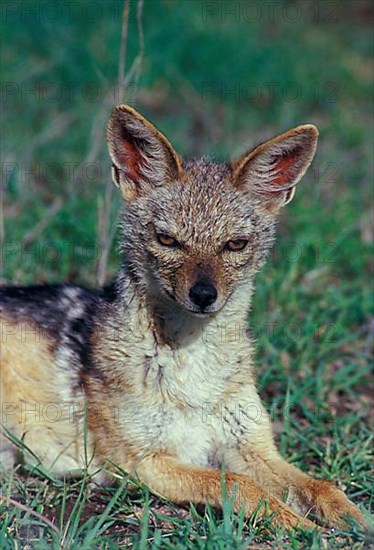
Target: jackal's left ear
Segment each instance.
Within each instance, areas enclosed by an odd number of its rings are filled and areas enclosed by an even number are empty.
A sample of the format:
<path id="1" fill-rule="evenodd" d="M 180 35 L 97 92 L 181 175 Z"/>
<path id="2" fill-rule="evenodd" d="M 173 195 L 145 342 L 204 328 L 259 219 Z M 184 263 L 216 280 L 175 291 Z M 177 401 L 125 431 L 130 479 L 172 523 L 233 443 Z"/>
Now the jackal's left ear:
<path id="1" fill-rule="evenodd" d="M 125 199 L 132 200 L 156 187 L 176 179 L 182 174 L 181 160 L 165 136 L 160 132 L 147 120 L 131 107 L 126 105 L 120 105 L 114 109 L 108 125 L 108 141 L 109 151 L 112 161 L 112 175 L 114 183 L 120 188 Z"/>
<path id="2" fill-rule="evenodd" d="M 259 146 L 232 163 L 233 173 L 233 182 L 236 187 L 249 189 L 258 203 L 272 213 L 277 212 L 280 207 L 289 203 L 293 198 L 296 185 L 305 173 L 314 157 L 317 145 L 318 131 L 314 125 L 307 124 L 299 126 Z"/>

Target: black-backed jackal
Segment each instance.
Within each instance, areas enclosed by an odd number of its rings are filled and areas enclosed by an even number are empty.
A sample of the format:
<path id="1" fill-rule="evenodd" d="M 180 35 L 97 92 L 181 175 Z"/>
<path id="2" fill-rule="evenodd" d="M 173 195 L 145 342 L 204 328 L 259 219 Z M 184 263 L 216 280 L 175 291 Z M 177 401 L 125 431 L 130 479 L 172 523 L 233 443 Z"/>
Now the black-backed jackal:
<path id="1" fill-rule="evenodd" d="M 231 163 L 219 164 L 206 159 L 185 162 L 162 134 L 130 106 L 120 106 L 115 109 L 109 123 L 108 137 L 114 184 L 120 188 L 125 204 L 121 222 L 123 263 L 117 278 L 109 290 L 93 292 L 73 285 L 2 288 L 0 292 L 2 328 L 1 371 L 2 418 L 5 432 L 20 438 L 46 466 L 61 476 L 87 466 L 94 472 L 98 467 L 113 468 L 113 463 L 138 477 L 155 493 L 174 501 L 221 505 L 221 465 L 225 464 L 227 493 L 236 486 L 235 508 L 244 507 L 246 515 L 251 515 L 263 499 L 279 523 L 287 527 L 316 525 L 306 516 L 309 512 L 329 525 L 340 525 L 346 514 L 364 524 L 361 512 L 330 482 L 309 477 L 283 459 L 275 447 L 270 421 L 256 390 L 250 335 L 241 336 L 246 325 L 255 275 L 262 266 L 273 243 L 278 210 L 292 199 L 296 186 L 314 157 L 318 132 L 313 125 L 301 125 L 265 143 Z M 1 445 L 1 457 L 4 467 L 13 465 L 17 449 L 4 434 Z M 35 456 L 25 453 L 25 461 L 35 461 Z"/>

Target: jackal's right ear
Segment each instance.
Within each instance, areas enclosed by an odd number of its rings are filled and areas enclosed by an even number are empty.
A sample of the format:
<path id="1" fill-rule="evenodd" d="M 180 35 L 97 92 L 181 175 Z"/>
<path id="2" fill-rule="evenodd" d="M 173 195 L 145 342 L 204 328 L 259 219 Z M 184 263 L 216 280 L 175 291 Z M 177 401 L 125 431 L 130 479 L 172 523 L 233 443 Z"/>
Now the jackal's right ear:
<path id="1" fill-rule="evenodd" d="M 180 177 L 182 170 L 182 162 L 180 158 L 164 135 L 134 109 L 126 105 L 120 105 L 114 109 L 108 125 L 108 139 L 109 151 L 112 161 L 112 175 L 114 183 L 120 188 L 125 199 L 130 201 L 145 193 L 155 187 L 161 186 Z"/>

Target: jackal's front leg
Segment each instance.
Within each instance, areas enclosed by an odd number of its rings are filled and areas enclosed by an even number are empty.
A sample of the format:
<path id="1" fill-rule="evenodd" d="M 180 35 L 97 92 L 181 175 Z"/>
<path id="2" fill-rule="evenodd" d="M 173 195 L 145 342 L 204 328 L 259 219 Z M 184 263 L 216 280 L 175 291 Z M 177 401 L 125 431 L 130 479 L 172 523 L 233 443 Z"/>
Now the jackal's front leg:
<path id="1" fill-rule="evenodd" d="M 283 460 L 276 452 L 269 455 L 244 450 L 241 454 L 246 465 L 245 469 L 241 468 L 238 470 L 247 472 L 262 486 L 271 494 L 280 499 L 284 499 L 292 509 L 303 515 L 311 513 L 315 514 L 330 526 L 339 526 L 343 527 L 347 524 L 346 517 L 350 517 L 366 528 L 366 522 L 360 510 L 348 499 L 344 493 L 328 480 L 315 479 L 303 473 L 299 469 Z"/>
<path id="2" fill-rule="evenodd" d="M 222 508 L 222 476 L 219 470 L 198 467 L 184 464 L 166 455 L 155 455 L 143 461 L 136 468 L 136 473 L 143 482 L 148 485 L 152 492 L 169 500 L 181 503 L 191 502 L 197 504 L 204 504 L 208 502 L 214 507 Z M 310 530 L 316 528 L 315 524 L 294 512 L 291 508 L 264 490 L 261 486 L 246 475 L 226 473 L 225 476 L 227 496 L 235 492 L 235 501 L 234 505 L 237 512 L 243 506 L 247 517 L 251 516 L 262 502 L 258 515 L 263 516 L 267 513 L 275 513 L 275 522 L 287 528 L 299 527 Z"/>

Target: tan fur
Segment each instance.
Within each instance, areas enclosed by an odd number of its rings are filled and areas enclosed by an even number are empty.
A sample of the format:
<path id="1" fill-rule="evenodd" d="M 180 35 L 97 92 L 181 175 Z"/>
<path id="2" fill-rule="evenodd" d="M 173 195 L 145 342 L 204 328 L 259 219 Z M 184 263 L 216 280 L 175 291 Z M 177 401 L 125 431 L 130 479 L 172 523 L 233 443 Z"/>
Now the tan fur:
<path id="1" fill-rule="evenodd" d="M 277 211 L 293 198 L 295 187 L 313 159 L 318 133 L 314 125 L 302 125 L 264 144 L 230 164 L 216 164 L 206 159 L 184 162 L 164 136 L 130 106 L 116 107 L 109 124 L 108 137 L 114 183 L 120 187 L 125 200 L 122 222 L 123 267 L 117 279 L 115 299 L 100 298 L 92 314 L 93 332 L 84 336 L 86 349 L 90 351 L 85 365 L 72 353 L 71 326 L 63 322 L 65 339 L 60 342 L 51 333 L 37 342 L 20 343 L 18 334 L 6 338 L 2 361 L 3 401 L 19 404 L 24 400 L 43 404 L 53 401 L 87 403 L 88 453 L 95 453 L 95 463 L 112 470 L 116 465 L 141 479 L 155 493 L 173 501 L 222 506 L 221 468 L 224 464 L 227 495 L 235 494 L 235 508 L 250 516 L 260 505 L 259 516 L 274 512 L 276 522 L 287 527 L 316 527 L 307 517 L 312 512 L 325 524 L 342 525 L 346 513 L 364 525 L 362 513 L 330 482 L 311 478 L 281 458 L 274 443 L 270 420 L 257 392 L 253 360 L 253 343 L 247 332 L 248 307 L 253 291 L 253 282 L 273 243 Z M 59 474 L 83 463 L 82 436 L 83 414 L 53 425 L 28 421 L 14 414 L 5 425 L 25 440 Z M 85 315 L 85 298 L 79 299 L 79 290 L 67 288 L 56 299 L 67 309 L 66 318 L 75 321 Z M 202 288 L 215 296 L 205 303 Z M 71 449 L 59 457 L 60 444 Z M 5 308 L 12 323 L 10 299 Z M 231 242 L 239 244 L 232 251 Z"/>
<path id="2" fill-rule="evenodd" d="M 22 321 L 16 324 L 7 319 L 0 318 L 1 338 L 0 400 L 3 426 L 10 431 L 28 447 L 36 457 L 26 450 L 23 458 L 27 464 L 42 464 L 60 474 L 82 469 L 85 464 L 85 453 L 83 441 L 83 416 L 84 400 L 82 391 L 72 392 L 69 374 L 55 368 L 51 347 L 52 343 L 47 334 L 34 324 Z M 13 444 L 0 432 L 0 461 L 7 464 Z M 87 455 L 92 457 L 93 451 L 88 442 Z"/>

